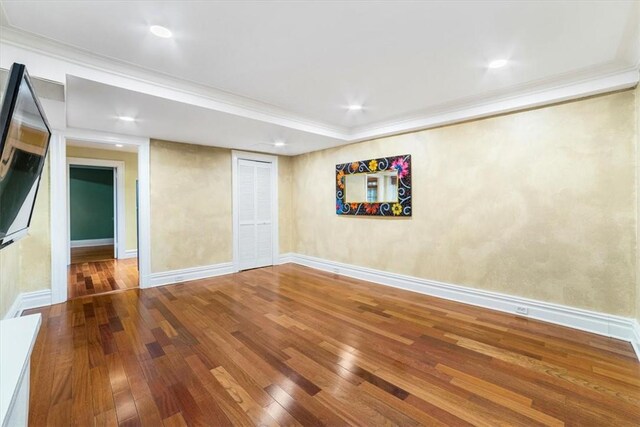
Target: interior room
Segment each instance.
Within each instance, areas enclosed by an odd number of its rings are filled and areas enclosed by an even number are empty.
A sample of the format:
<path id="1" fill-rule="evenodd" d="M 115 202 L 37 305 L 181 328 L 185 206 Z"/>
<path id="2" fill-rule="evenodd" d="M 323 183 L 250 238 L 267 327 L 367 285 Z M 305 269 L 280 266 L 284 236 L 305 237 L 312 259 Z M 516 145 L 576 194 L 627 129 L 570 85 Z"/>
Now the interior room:
<path id="1" fill-rule="evenodd" d="M 0 1 L 0 411 L 1 426 L 224 426 L 228 425 L 639 426 L 640 420 L 640 4 L 639 0 L 534 2 L 296 1 L 190 2 Z"/>

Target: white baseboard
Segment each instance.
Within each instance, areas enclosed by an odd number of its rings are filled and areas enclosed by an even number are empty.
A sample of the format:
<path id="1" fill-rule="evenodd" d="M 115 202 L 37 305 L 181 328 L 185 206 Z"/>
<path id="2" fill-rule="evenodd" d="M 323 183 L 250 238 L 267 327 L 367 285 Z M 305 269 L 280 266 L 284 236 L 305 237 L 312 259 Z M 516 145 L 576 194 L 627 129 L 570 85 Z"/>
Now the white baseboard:
<path id="1" fill-rule="evenodd" d="M 630 341 L 632 345 L 639 360 L 640 360 L 640 321 L 639 323 L 636 319 L 633 323 L 634 335 L 633 339 Z"/>
<path id="2" fill-rule="evenodd" d="M 21 312 L 20 306 L 21 302 L 21 298 L 22 294 L 18 294 L 16 298 L 14 300 L 12 304 L 7 311 L 4 316 L 3 319 L 8 319 L 16 317 L 18 317 Z"/>
<path id="3" fill-rule="evenodd" d="M 289 263 L 293 263 L 293 256 L 296 254 L 290 253 L 282 253 L 284 254 L 280 254 L 278 258 L 278 265 Z"/>
<path id="4" fill-rule="evenodd" d="M 120 258 L 123 259 L 136 258 L 137 256 L 137 249 L 133 249 L 131 250 L 126 250 L 125 252 L 125 256 Z"/>
<path id="5" fill-rule="evenodd" d="M 78 240 L 74 240 L 70 241 L 71 248 L 84 247 L 100 246 L 109 245 L 114 245 L 114 238 L 106 238 L 104 239 L 94 239 Z"/>
<path id="6" fill-rule="evenodd" d="M 23 311 L 28 309 L 41 307 L 51 305 L 52 301 L 52 294 L 50 289 L 24 293 L 17 294 L 18 295 L 4 317 L 4 319 L 12 318 L 20 316 Z"/>
<path id="7" fill-rule="evenodd" d="M 523 317 L 528 317 L 581 330 L 628 341 L 632 344 L 640 361 L 640 327 L 635 319 L 626 318 L 617 316 L 514 296 L 409 276 L 363 267 L 297 254 L 285 254 L 291 262 L 313 268 L 385 285 L 459 302 L 524 316 L 516 311 L 516 307 L 524 307 L 529 312 Z"/>
<path id="8" fill-rule="evenodd" d="M 196 280 L 233 273 L 233 263 L 229 262 L 218 264 L 184 269 L 168 271 L 156 273 L 152 273 L 149 287 L 153 287 L 184 282 L 187 281 Z"/>

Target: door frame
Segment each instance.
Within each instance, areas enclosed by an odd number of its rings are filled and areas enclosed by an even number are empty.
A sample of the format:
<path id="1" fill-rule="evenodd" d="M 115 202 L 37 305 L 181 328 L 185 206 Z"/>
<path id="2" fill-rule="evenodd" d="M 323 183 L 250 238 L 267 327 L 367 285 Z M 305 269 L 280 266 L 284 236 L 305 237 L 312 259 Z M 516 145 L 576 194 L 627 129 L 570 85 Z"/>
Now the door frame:
<path id="1" fill-rule="evenodd" d="M 114 258 L 119 259 L 127 258 L 126 251 L 126 243 L 125 188 L 125 163 L 122 161 L 85 158 L 67 158 L 67 212 L 68 216 L 67 220 L 68 226 L 68 265 L 71 261 L 71 231 L 70 216 L 71 210 L 70 206 L 71 202 L 70 185 L 70 170 L 72 166 L 80 166 L 113 168 L 115 172 L 114 199 Z"/>
<path id="2" fill-rule="evenodd" d="M 237 187 L 238 179 L 237 180 L 238 160 L 246 160 L 263 162 L 272 164 L 271 188 L 272 230 L 272 265 L 277 265 L 279 257 L 279 225 L 278 212 L 279 208 L 278 199 L 278 156 L 242 151 L 232 150 L 232 223 L 233 257 L 232 261 L 233 265 L 233 271 L 238 273 L 239 269 L 238 241 L 239 233 L 239 219 Z"/>
<path id="3" fill-rule="evenodd" d="M 68 140 L 82 141 L 105 144 L 105 148 L 119 144 L 136 145 L 138 153 L 139 210 L 139 237 L 138 244 L 139 266 L 139 288 L 150 288 L 151 265 L 150 194 L 150 139 L 141 137 L 80 129 L 68 128 L 64 130 L 54 130 L 50 143 L 49 150 L 51 199 L 50 203 L 51 213 L 51 272 L 52 304 L 65 302 L 68 298 L 67 269 L 68 223 L 66 144 Z"/>

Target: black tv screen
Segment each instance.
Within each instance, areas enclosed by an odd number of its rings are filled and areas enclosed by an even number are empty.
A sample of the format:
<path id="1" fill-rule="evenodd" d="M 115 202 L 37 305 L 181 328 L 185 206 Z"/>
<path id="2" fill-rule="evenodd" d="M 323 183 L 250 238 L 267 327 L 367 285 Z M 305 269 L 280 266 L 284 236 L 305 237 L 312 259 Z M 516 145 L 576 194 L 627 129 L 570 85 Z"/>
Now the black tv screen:
<path id="1" fill-rule="evenodd" d="M 0 142 L 0 249 L 27 234 L 32 214 L 51 135 L 51 131 L 42 108 L 28 76 L 25 66 L 21 64 L 13 64 L 10 71 L 0 110 L 0 128 L 2 132 Z"/>

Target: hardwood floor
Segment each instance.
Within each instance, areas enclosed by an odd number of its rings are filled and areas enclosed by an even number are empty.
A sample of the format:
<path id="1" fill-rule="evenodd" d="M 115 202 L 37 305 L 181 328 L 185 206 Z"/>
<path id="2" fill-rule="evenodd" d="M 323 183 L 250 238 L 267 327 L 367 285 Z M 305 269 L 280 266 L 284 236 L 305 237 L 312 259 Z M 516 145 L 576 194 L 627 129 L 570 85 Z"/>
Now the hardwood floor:
<path id="1" fill-rule="evenodd" d="M 628 343 L 583 332 L 334 275 L 290 264 L 182 284 L 85 298 L 37 310 L 45 316 L 32 361 L 30 425 L 143 425 L 152 426 L 203 425 L 455 425 L 588 425 L 637 426 L 640 419 L 640 365 Z"/>
<path id="2" fill-rule="evenodd" d="M 115 259 L 100 261 L 85 262 L 72 264 L 68 267 L 68 298 L 72 299 L 89 295 L 99 294 L 138 287 L 138 281 L 137 258 L 119 260 Z"/>
<path id="3" fill-rule="evenodd" d="M 114 259 L 114 245 L 100 245 L 102 246 L 81 247 L 71 248 L 71 264 L 82 263 L 87 262 L 111 260 Z"/>

